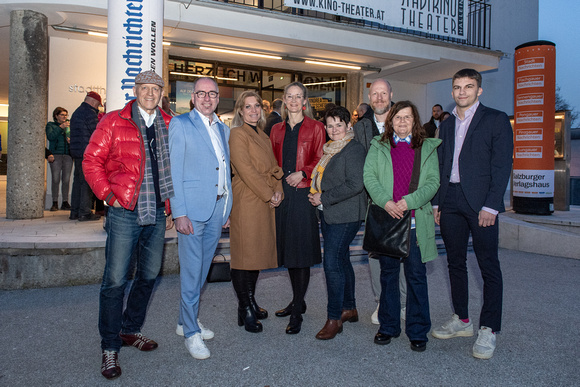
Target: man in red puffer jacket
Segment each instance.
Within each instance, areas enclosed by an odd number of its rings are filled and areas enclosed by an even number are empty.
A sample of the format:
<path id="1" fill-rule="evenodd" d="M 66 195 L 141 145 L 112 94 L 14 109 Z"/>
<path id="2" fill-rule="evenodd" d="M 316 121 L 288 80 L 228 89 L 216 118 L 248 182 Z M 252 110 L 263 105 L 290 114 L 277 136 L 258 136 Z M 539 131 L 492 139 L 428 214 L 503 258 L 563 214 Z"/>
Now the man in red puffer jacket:
<path id="1" fill-rule="evenodd" d="M 170 166 L 167 127 L 171 118 L 157 106 L 163 94 L 164 80 L 153 71 L 149 70 L 136 75 L 133 91 L 136 99 L 128 103 L 123 109 L 109 113 L 100 121 L 84 153 L 83 170 L 87 181 L 98 198 L 105 201 L 109 206 L 105 227 L 107 233 L 106 250 L 106 262 L 100 292 L 99 327 L 101 338 L 102 359 L 101 372 L 105 378 L 112 379 L 122 375 L 118 361 L 118 352 L 123 344 L 135 347 L 142 351 L 150 351 L 157 348 L 157 343 L 141 334 L 147 306 L 158 274 L 161 268 L 164 243 L 165 229 L 172 226 L 171 219 L 166 220 L 165 202 L 174 196 Z M 123 303 L 132 255 L 137 250 L 137 269 L 124 312 Z"/>

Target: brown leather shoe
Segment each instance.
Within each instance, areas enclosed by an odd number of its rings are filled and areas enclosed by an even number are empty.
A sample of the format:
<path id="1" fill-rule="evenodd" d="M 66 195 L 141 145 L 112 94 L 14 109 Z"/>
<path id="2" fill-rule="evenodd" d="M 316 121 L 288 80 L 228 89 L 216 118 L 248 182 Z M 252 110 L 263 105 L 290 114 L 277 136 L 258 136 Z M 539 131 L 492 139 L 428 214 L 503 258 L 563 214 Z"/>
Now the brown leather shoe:
<path id="1" fill-rule="evenodd" d="M 124 345 L 133 346 L 137 348 L 142 351 L 151 351 L 157 348 L 158 344 L 154 341 L 145 337 L 140 333 L 135 334 L 120 334 L 120 336 L 123 341 Z"/>
<path id="2" fill-rule="evenodd" d="M 342 322 L 341 320 L 334 320 L 328 319 L 325 324 L 323 328 L 319 331 L 315 337 L 320 340 L 326 340 L 333 339 L 338 333 L 342 333 L 343 329 Z"/>
<path id="3" fill-rule="evenodd" d="M 341 315 L 341 319 L 342 323 L 347 322 L 358 322 L 359 318 L 358 317 L 358 313 L 357 309 L 352 309 L 350 310 L 343 310 Z"/>
<path id="4" fill-rule="evenodd" d="M 121 374 L 121 369 L 118 362 L 118 351 L 112 351 L 102 350 L 102 359 L 101 372 L 104 377 L 108 379 L 113 379 L 119 377 Z"/>

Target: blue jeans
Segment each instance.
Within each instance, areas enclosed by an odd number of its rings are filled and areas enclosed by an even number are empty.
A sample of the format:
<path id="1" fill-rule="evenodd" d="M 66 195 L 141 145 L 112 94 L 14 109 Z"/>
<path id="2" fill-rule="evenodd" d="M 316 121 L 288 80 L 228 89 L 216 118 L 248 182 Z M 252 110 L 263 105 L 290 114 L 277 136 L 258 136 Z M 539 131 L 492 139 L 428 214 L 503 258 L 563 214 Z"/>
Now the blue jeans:
<path id="1" fill-rule="evenodd" d="M 411 341 L 428 341 L 427 335 L 431 327 L 426 270 L 425 264 L 421 262 L 421 254 L 417 242 L 415 228 L 411 232 L 410 255 L 402 261 L 407 285 L 406 308 L 406 334 Z M 387 335 L 396 336 L 401 333 L 400 320 L 400 292 L 399 288 L 400 260 L 395 258 L 379 255 L 381 270 L 381 296 L 378 316 L 380 324 L 379 332 Z"/>
<path id="2" fill-rule="evenodd" d="M 331 224 L 327 224 L 324 219 L 324 211 L 320 211 L 321 229 L 324 240 L 324 257 L 323 264 L 326 280 L 328 297 L 327 314 L 327 319 L 338 320 L 341 318 L 342 310 L 356 309 L 355 292 L 355 277 L 352 265 L 350 261 L 349 245 L 353 240 L 361 226 L 361 221 L 347 223 Z"/>
<path id="3" fill-rule="evenodd" d="M 122 345 L 119 333 L 139 333 L 144 322 L 146 311 L 155 282 L 161 268 L 164 244 L 165 228 L 165 221 L 164 208 L 157 209 L 155 225 L 141 226 L 137 224 L 137 211 L 130 211 L 123 208 L 109 207 L 105 228 L 107 233 L 106 248 L 106 262 L 100 292 L 99 325 L 102 349 L 119 351 Z M 128 297 L 125 310 L 123 313 L 123 302 L 133 257 L 136 257 L 136 271 Z"/>

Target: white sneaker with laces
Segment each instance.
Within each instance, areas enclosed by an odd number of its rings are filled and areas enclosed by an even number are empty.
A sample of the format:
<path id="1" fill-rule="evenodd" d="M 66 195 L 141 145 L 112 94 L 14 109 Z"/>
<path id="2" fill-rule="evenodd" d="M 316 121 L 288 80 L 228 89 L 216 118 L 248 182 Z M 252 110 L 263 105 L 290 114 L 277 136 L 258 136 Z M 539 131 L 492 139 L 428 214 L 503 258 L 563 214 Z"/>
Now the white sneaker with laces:
<path id="1" fill-rule="evenodd" d="M 185 345 L 192 357 L 201 360 L 206 359 L 210 357 L 210 352 L 208 348 L 207 348 L 201 335 L 201 333 L 197 333 L 192 336 L 185 339 Z"/>
<path id="2" fill-rule="evenodd" d="M 200 328 L 202 337 L 204 340 L 208 340 L 213 339 L 215 335 L 214 332 L 207 328 L 203 326 L 199 319 L 197 321 Z M 184 334 L 183 325 L 178 324 L 176 330 L 176 334 L 180 336 L 184 336 Z"/>
<path id="3" fill-rule="evenodd" d="M 490 359 L 493 355 L 496 345 L 496 336 L 493 332 L 491 328 L 483 326 L 478 330 L 478 337 L 476 341 L 473 346 L 473 357 L 481 359 Z"/>
<path id="4" fill-rule="evenodd" d="M 447 339 L 457 337 L 470 337 L 474 335 L 473 326 L 471 322 L 465 323 L 459 319 L 458 315 L 453 314 L 452 318 L 440 327 L 432 330 L 431 335 L 436 338 L 441 339 Z"/>
<path id="5" fill-rule="evenodd" d="M 377 304 L 377 308 L 375 310 L 372 314 L 371 316 L 371 320 L 372 324 L 376 325 L 380 325 L 380 323 L 378 317 L 378 313 L 380 304 Z"/>

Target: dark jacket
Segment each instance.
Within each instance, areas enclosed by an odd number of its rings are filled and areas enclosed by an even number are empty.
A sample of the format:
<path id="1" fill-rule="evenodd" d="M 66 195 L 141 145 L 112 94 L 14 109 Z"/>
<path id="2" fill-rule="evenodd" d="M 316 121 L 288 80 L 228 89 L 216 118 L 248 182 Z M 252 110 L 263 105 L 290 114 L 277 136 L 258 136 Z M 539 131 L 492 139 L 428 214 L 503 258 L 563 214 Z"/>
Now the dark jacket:
<path id="1" fill-rule="evenodd" d="M 97 126 L 98 120 L 98 110 L 84 101 L 75 111 L 71 117 L 70 126 L 70 153 L 73 158 L 82 159 L 85 149 L 89 143 L 90 138 Z"/>
<path id="2" fill-rule="evenodd" d="M 269 137 L 272 128 L 274 125 L 282 121 L 281 115 L 274 111 L 272 111 L 268 116 L 267 118 L 266 125 L 264 129 L 264 131 Z"/>
<path id="3" fill-rule="evenodd" d="M 305 188 L 310 187 L 312 171 L 320 159 L 323 153 L 323 146 L 325 142 L 326 134 L 323 124 L 308 117 L 304 117 L 298 136 L 298 145 L 296 163 L 296 171 L 304 171 L 307 177 L 298 184 L 297 188 Z M 270 137 L 274 153 L 280 167 L 282 167 L 283 158 L 282 156 L 284 139 L 286 130 L 286 122 L 281 122 L 273 126 Z"/>
<path id="4" fill-rule="evenodd" d="M 431 118 L 428 122 L 423 125 L 423 127 L 427 134 L 427 137 L 432 138 L 434 139 L 437 128 L 437 126 L 433 117 L 431 117 Z"/>
<path id="5" fill-rule="evenodd" d="M 52 153 L 58 155 L 69 155 L 69 145 L 66 139 L 66 133 L 64 128 L 63 130 L 57 122 L 51 121 L 53 122 L 48 122 L 45 129 L 47 138 L 49 141 L 49 149 Z"/>
<path id="6" fill-rule="evenodd" d="M 324 221 L 329 224 L 349 223 L 364 220 L 366 213 L 367 205 L 367 201 L 364 188 L 363 175 L 363 170 L 365 161 L 366 153 L 363 146 L 355 140 L 351 140 L 341 151 L 332 157 L 325 169 L 321 183 L 321 187 L 322 193 L 320 199 L 323 205 Z"/>
<path id="7" fill-rule="evenodd" d="M 355 140 L 362 144 L 367 153 L 370 148 L 370 143 L 372 139 L 376 136 L 380 134 L 375 122 L 374 115 L 374 111 L 369 106 L 363 117 L 359 119 L 353 128 L 355 137 Z"/>
<path id="8" fill-rule="evenodd" d="M 503 199 L 511 173 L 513 159 L 513 131 L 508 116 L 503 112 L 487 107 L 480 103 L 473 117 L 466 134 L 459 158 L 459 171 L 461 188 L 470 206 L 477 214 L 484 206 L 501 212 L 505 211 Z M 441 175 L 441 185 L 438 193 L 433 200 L 433 205 L 439 205 L 439 211 L 445 202 L 446 193 L 450 180 L 455 143 L 455 114 L 441 123 L 439 132 L 442 144 L 439 148 L 439 167 Z"/>

